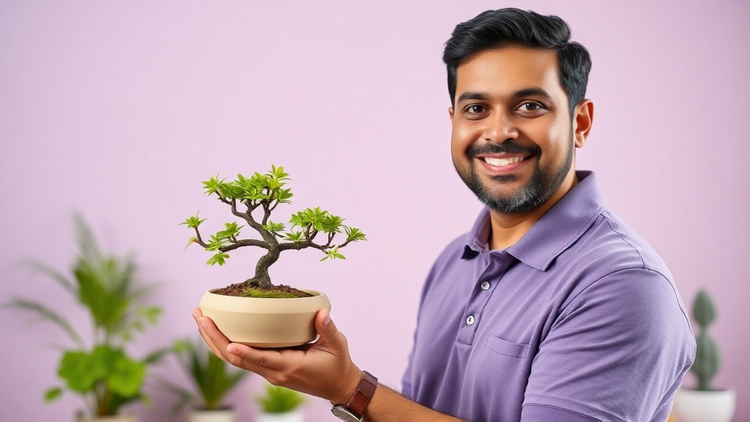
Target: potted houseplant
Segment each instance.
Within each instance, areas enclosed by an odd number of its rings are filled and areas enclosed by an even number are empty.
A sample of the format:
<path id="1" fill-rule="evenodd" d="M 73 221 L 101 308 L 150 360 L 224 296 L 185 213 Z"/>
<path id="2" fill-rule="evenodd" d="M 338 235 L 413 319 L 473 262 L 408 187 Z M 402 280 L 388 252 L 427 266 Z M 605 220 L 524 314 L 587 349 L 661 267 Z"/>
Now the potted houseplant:
<path id="1" fill-rule="evenodd" d="M 279 259 L 281 253 L 288 250 L 317 249 L 325 255 L 322 259 L 345 259 L 340 250 L 353 242 L 365 240 L 365 234 L 357 228 L 343 225 L 344 219 L 319 208 L 308 208 L 291 215 L 289 230 L 284 224 L 270 220 L 271 214 L 279 204 L 291 204 L 292 191 L 284 186 L 290 177 L 282 167 L 272 166 L 271 170 L 263 174 L 256 172 L 250 177 L 239 175 L 231 182 L 217 176 L 203 182 L 205 194 L 215 197 L 229 209 L 232 215 L 257 233 L 259 238 L 240 238 L 240 230 L 245 227 L 235 222 L 225 223 L 224 229 L 206 238 L 201 235 L 200 226 L 205 220 L 197 214 L 188 218 L 182 223 L 195 232 L 187 245 L 197 244 L 213 254 L 206 264 L 223 266 L 229 257 L 228 252 L 244 247 L 256 247 L 266 251 L 256 262 L 254 275 L 244 281 L 227 287 L 208 290 L 204 295 L 200 304 L 203 315 L 210 317 L 224 335 L 232 341 L 258 347 L 289 347 L 304 344 L 314 339 L 316 335 L 313 319 L 318 310 L 331 307 L 325 293 L 272 284 L 268 268 Z M 344 234 L 346 238 L 337 243 L 337 238 Z"/>
<path id="2" fill-rule="evenodd" d="M 77 418 L 78 422 L 99 421 L 122 422 L 136 420 L 134 415 L 120 415 L 121 407 L 127 404 L 148 399 L 142 391 L 148 365 L 154 363 L 165 353 L 166 349 L 156 351 L 142 359 L 137 359 L 128 355 L 124 347 L 137 331 L 142 331 L 148 325 L 155 325 L 161 312 L 161 308 L 139 304 L 151 286 L 137 286 L 134 278 L 136 267 L 132 259 L 103 254 L 100 250 L 91 231 L 80 217 L 76 217 L 76 222 L 80 252 L 70 275 L 66 275 L 42 263 L 32 262 L 34 267 L 49 276 L 73 296 L 88 312 L 92 326 L 91 346 L 87 346 L 83 338 L 69 321 L 59 312 L 39 302 L 24 298 L 14 298 L 4 306 L 30 312 L 62 329 L 68 336 L 74 345 L 72 349 L 63 350 L 57 372 L 64 384 L 46 390 L 45 401 L 54 401 L 67 390 L 83 397 L 87 408 L 85 412 L 80 412 Z"/>
<path id="3" fill-rule="evenodd" d="M 185 340 L 181 340 L 174 343 L 173 350 L 179 361 L 182 368 L 187 372 L 193 385 L 192 389 L 183 386 L 166 380 L 160 380 L 160 384 L 169 391 L 177 395 L 179 399 L 173 408 L 173 413 L 177 413 L 186 405 L 190 405 L 191 409 L 188 418 L 188 422 L 236 422 L 236 412 L 224 402 L 225 398 L 249 373 L 229 366 L 226 362 L 217 357 L 203 343 L 194 343 Z"/>
<path id="4" fill-rule="evenodd" d="M 697 351 L 694 363 L 690 370 L 695 376 L 697 380 L 697 387 L 693 389 L 683 387 L 679 389 L 676 395 L 674 404 L 675 412 L 680 422 L 730 422 L 735 408 L 736 393 L 732 389 L 717 389 L 713 387 L 712 381 L 720 366 L 720 356 L 718 346 L 708 333 L 708 326 L 716 319 L 716 311 L 710 296 L 705 290 L 701 290 L 697 295 L 693 305 L 692 314 L 694 320 L 698 326 L 698 332 L 696 336 Z"/>
<path id="5" fill-rule="evenodd" d="M 299 392 L 282 387 L 266 384 L 265 394 L 255 398 L 261 407 L 257 416 L 254 422 L 303 422 L 303 415 L 298 407 L 304 402 L 304 396 Z"/>

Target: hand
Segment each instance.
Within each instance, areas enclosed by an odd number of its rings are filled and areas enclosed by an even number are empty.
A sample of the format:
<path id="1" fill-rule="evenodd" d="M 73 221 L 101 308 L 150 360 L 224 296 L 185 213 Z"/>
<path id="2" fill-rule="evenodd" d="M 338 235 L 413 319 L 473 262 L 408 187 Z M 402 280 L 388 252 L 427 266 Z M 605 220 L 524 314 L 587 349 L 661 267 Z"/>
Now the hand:
<path id="1" fill-rule="evenodd" d="M 315 326 L 320 338 L 315 343 L 287 349 L 259 349 L 236 343 L 231 343 L 216 327 L 210 318 L 202 316 L 200 309 L 196 308 L 192 313 L 198 324 L 200 333 L 209 347 L 218 357 L 235 366 L 258 374 L 274 385 L 281 386 L 326 399 L 335 403 L 346 403 L 353 396 L 362 377 L 362 372 L 351 360 L 346 339 L 331 320 L 328 309 L 319 311 L 315 318 Z"/>

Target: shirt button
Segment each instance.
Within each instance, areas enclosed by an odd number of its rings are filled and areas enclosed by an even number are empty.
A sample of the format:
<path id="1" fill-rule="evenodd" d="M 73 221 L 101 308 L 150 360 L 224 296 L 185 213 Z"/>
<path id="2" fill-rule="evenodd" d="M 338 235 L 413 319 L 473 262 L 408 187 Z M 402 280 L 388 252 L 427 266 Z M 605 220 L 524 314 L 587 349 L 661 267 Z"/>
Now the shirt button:
<path id="1" fill-rule="evenodd" d="M 481 289 L 486 291 L 487 290 L 490 288 L 490 283 L 487 281 L 485 281 L 481 283 Z"/>
<path id="2" fill-rule="evenodd" d="M 474 316 L 473 315 L 469 315 L 466 320 L 466 324 L 470 326 L 474 324 L 476 320 Z"/>

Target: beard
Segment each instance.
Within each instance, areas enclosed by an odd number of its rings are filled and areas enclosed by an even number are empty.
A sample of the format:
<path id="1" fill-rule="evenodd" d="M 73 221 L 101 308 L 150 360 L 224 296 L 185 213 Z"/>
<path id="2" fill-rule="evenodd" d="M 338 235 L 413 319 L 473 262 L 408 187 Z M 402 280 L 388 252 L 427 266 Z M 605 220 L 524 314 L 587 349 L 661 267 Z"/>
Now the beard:
<path id="1" fill-rule="evenodd" d="M 489 142 L 482 145 L 472 144 L 466 151 L 469 167 L 461 169 L 454 158 L 454 167 L 463 181 L 476 196 L 483 203 L 493 210 L 505 214 L 511 214 L 529 212 L 538 208 L 543 204 L 559 189 L 572 166 L 573 160 L 573 134 L 571 130 L 566 157 L 560 168 L 542 169 L 538 164 L 538 159 L 541 155 L 541 149 L 536 145 L 528 147 L 520 145 L 512 140 L 507 140 L 501 144 Z M 529 182 L 507 195 L 493 193 L 491 189 L 480 181 L 473 159 L 479 154 L 490 154 L 493 153 L 524 154 L 537 162 Z M 490 178 L 498 184 L 515 182 L 519 177 L 515 175 L 498 175 Z"/>

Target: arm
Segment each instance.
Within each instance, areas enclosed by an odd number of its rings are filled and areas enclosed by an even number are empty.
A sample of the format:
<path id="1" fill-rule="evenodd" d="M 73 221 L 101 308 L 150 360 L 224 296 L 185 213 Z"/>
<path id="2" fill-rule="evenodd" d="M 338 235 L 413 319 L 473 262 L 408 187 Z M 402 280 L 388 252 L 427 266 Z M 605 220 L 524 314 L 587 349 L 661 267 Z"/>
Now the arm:
<path id="1" fill-rule="evenodd" d="M 347 403 L 354 393 L 362 377 L 362 372 L 351 360 L 345 336 L 339 332 L 326 311 L 319 311 L 314 323 L 321 338 L 313 344 L 291 349 L 280 349 L 266 350 L 253 348 L 240 344 L 232 343 L 220 332 L 209 318 L 202 316 L 200 309 L 194 309 L 193 315 L 198 323 L 200 333 L 213 352 L 220 358 L 238 367 L 258 374 L 274 385 L 279 385 L 328 400 L 334 403 Z M 365 412 L 365 420 L 369 422 L 423 422 L 460 422 L 455 418 L 441 414 L 409 400 L 398 393 L 380 384 L 376 390 Z"/>
<path id="2" fill-rule="evenodd" d="M 688 323 L 672 285 L 660 274 L 646 269 L 629 269 L 611 273 L 594 283 L 570 302 L 557 319 L 535 357 L 526 389 L 522 421 L 566 420 L 561 415 L 588 415 L 582 420 L 612 420 L 635 421 L 657 420 L 661 417 L 666 418 L 673 396 L 693 358 L 695 347 Z"/>

